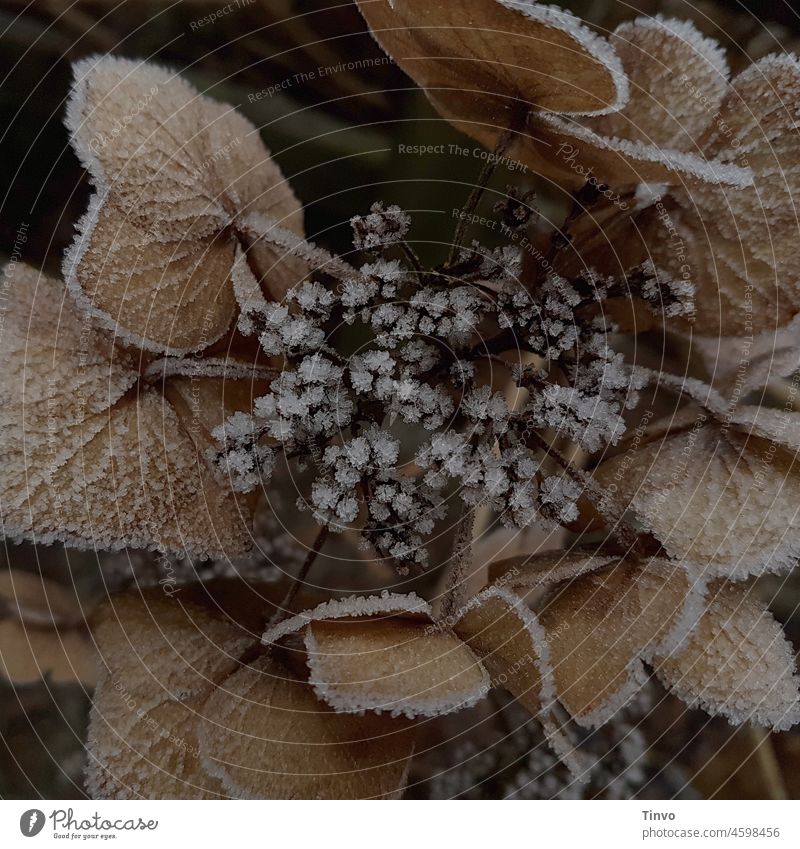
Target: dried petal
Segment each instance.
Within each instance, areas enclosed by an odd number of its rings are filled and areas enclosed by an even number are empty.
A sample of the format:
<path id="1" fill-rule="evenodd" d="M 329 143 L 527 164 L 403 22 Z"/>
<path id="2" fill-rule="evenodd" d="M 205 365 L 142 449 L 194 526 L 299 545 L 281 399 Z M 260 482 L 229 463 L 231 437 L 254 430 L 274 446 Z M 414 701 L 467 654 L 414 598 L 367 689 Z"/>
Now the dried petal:
<path id="1" fill-rule="evenodd" d="M 702 590 L 683 569 L 662 561 L 652 561 L 643 567 L 623 563 L 579 577 L 556 588 L 539 613 L 540 620 L 546 631 L 558 698 L 580 724 L 590 727 L 602 725 L 637 693 L 647 678 L 642 661 L 663 646 L 674 647 L 695 622 Z"/>
<path id="2" fill-rule="evenodd" d="M 6 533 L 13 538 L 32 539 L 44 544 L 60 541 L 79 548 L 115 550 L 127 547 L 168 550 L 202 555 L 243 552 L 250 548 L 249 515 L 243 516 L 231 490 L 223 489 L 205 463 L 205 459 L 169 404 L 150 391 L 133 400 L 120 401 L 108 415 L 106 426 L 52 473 L 47 482 L 23 492 L 20 507 L 5 511 Z"/>
<path id="3" fill-rule="evenodd" d="M 87 748 L 86 790 L 93 799 L 202 799 L 227 798 L 223 784 L 203 770 L 199 758 L 199 742 L 197 729 L 202 709 L 202 699 L 193 699 L 186 702 L 168 701 L 146 711 L 122 686 L 118 688 L 106 680 L 96 692 L 91 712 Z M 136 717 L 135 725 L 126 720 L 121 726 L 118 722 L 132 716 Z"/>
<path id="4" fill-rule="evenodd" d="M 0 571 L 0 615 L 7 614 L 29 625 L 39 626 L 70 627 L 83 622 L 86 612 L 76 596 L 65 587 L 45 578 L 41 575 L 16 569 Z"/>
<path id="5" fill-rule="evenodd" d="M 693 335 L 691 345 L 698 351 L 713 384 L 726 399 L 735 404 L 744 399 L 749 392 L 763 389 L 771 380 L 790 375 L 800 369 L 800 316 L 785 327 L 767 330 L 753 336 L 737 337 L 705 337 Z"/>
<path id="6" fill-rule="evenodd" d="M 698 144 L 727 87 L 727 68 L 722 50 L 715 42 L 702 36 L 691 22 L 661 19 L 657 16 L 624 23 L 617 28 L 612 41 L 630 81 L 631 93 L 628 103 L 623 109 L 595 118 L 570 120 L 559 114 L 544 115 L 545 133 L 550 150 L 542 153 L 551 169 L 561 170 L 560 177 L 580 186 L 590 175 L 600 182 L 616 186 L 646 182 L 682 182 L 688 177 L 717 184 L 750 185 L 751 177 L 746 167 L 733 166 L 723 161 L 709 160 L 698 154 Z"/>
<path id="7" fill-rule="evenodd" d="M 397 594 L 386 591 L 379 596 L 353 596 L 343 599 L 326 601 L 309 610 L 289 618 L 266 630 L 262 637 L 262 644 L 269 645 L 277 642 L 287 635 L 299 632 L 310 623 L 330 619 L 396 614 L 417 616 L 422 621 L 430 621 L 432 612 L 430 605 L 414 594 Z"/>
<path id="8" fill-rule="evenodd" d="M 615 558 L 591 548 L 574 548 L 567 550 L 550 550 L 496 561 L 491 564 L 489 574 L 490 582 L 516 589 L 540 587 L 577 577 L 587 572 L 598 570 L 610 564 Z"/>
<path id="9" fill-rule="evenodd" d="M 748 587 L 719 581 L 710 587 L 706 609 L 688 640 L 674 652 L 652 658 L 652 663 L 662 681 L 690 706 L 702 708 L 711 714 L 725 716 L 733 724 L 749 722 L 783 731 L 800 721 L 799 677 L 795 674 L 795 657 L 791 644 L 785 639 L 781 627 Z"/>
<path id="10" fill-rule="evenodd" d="M 505 128 L 512 124 L 511 112 L 517 104 L 527 105 L 540 113 L 551 110 L 576 115 L 600 114 L 623 106 L 628 95 L 626 78 L 613 48 L 571 14 L 557 7 L 521 0 L 456 0 L 435 5 L 421 0 L 360 0 L 358 5 L 377 40 L 389 55 L 424 89 L 440 113 L 460 129 L 492 149 Z M 535 144 L 536 128 L 532 127 L 529 135 L 520 140 L 512 155 L 526 160 Z"/>
<path id="11" fill-rule="evenodd" d="M 78 226 L 80 234 L 65 258 L 63 270 L 71 293 L 82 310 L 98 324 L 113 332 L 125 343 L 153 351 L 179 354 L 207 347 L 224 335 L 233 320 L 235 303 L 229 276 L 234 259 L 234 240 L 215 234 L 179 241 L 166 241 L 138 225 L 112 201 L 94 201 Z"/>
<path id="12" fill-rule="evenodd" d="M 706 574 L 740 578 L 765 572 L 780 572 L 794 566 L 800 550 L 797 540 L 800 523 L 796 506 L 800 497 L 800 476 L 793 451 L 784 450 L 775 436 L 782 427 L 786 441 L 792 443 L 792 434 L 797 428 L 795 413 L 773 414 L 764 409 L 753 419 L 773 440 L 743 434 L 730 427 L 722 429 L 702 414 L 691 428 L 670 434 L 665 440 L 640 446 L 634 456 L 621 455 L 600 465 L 594 474 L 601 486 L 607 487 L 663 544 L 670 557 L 705 567 Z"/>
<path id="13" fill-rule="evenodd" d="M 673 216 L 690 254 L 688 265 L 696 288 L 696 330 L 708 335 L 734 336 L 774 330 L 787 324 L 800 310 L 800 293 L 796 246 L 799 233 L 794 200 L 800 187 L 800 168 L 797 161 L 796 130 L 799 115 L 800 64 L 793 56 L 768 56 L 736 77 L 715 121 L 711 123 L 703 143 L 710 156 L 720 157 L 732 165 L 747 165 L 754 174 L 753 189 L 741 192 L 705 185 L 672 191 L 678 207 Z M 655 236 L 651 240 L 654 260 L 665 268 L 672 268 L 676 263 L 674 246 Z"/>
<path id="14" fill-rule="evenodd" d="M 616 31 L 613 43 L 618 50 L 631 85 L 632 95 L 624 109 L 598 117 L 571 119 L 556 113 L 541 115 L 543 143 L 539 153 L 547 168 L 576 185 L 581 185 L 592 176 L 600 184 L 635 186 L 639 183 L 701 184 L 743 187 L 752 185 L 753 177 L 746 163 L 731 163 L 725 156 L 711 157 L 700 145 L 713 114 L 727 87 L 727 70 L 722 52 L 716 42 L 704 37 L 690 22 L 651 18 L 623 24 Z"/>
<path id="15" fill-rule="evenodd" d="M 98 609 L 93 619 L 93 631 L 106 673 L 113 683 L 117 679 L 124 684 L 124 688 L 140 705 L 150 707 L 168 700 L 179 701 L 210 692 L 213 687 L 238 667 L 237 657 L 254 642 L 254 636 L 231 619 L 223 617 L 208 606 L 184 599 L 178 594 L 170 598 L 154 587 L 139 594 L 131 592 L 113 596 Z"/>
<path id="16" fill-rule="evenodd" d="M 603 135 L 683 151 L 693 151 L 709 123 L 709 117 L 719 108 L 727 89 L 728 69 L 724 50 L 715 40 L 703 36 L 691 21 L 654 17 L 642 17 L 620 24 L 612 34 L 611 42 L 620 58 L 630 83 L 630 98 L 623 109 L 591 120 L 592 129 Z"/>
<path id="17" fill-rule="evenodd" d="M 43 679 L 54 684 L 80 683 L 89 689 L 94 686 L 96 679 L 96 655 L 92 644 L 83 633 L 72 631 L 41 630 L 34 627 L 26 627 L 25 623 L 9 619 L 0 622 L 0 673 L 8 682 L 19 686 L 36 683 Z"/>
<path id="18" fill-rule="evenodd" d="M 459 613 L 453 629 L 481 659 L 490 673 L 492 686 L 502 686 L 510 692 L 535 716 L 550 708 L 555 695 L 546 634 L 536 617 L 528 608 L 520 597 L 508 589 L 490 586 L 473 598 Z"/>
<path id="19" fill-rule="evenodd" d="M 470 650 L 445 627 L 440 628 L 432 623 L 430 606 L 416 596 L 385 593 L 380 596 L 346 598 L 323 603 L 268 630 L 261 639 L 265 644 L 274 643 L 292 633 L 303 630 L 311 683 L 317 696 L 339 712 L 361 712 L 367 710 L 399 716 L 432 716 L 469 707 L 487 694 L 489 686 L 485 672 Z"/>
<path id="20" fill-rule="evenodd" d="M 138 380 L 138 372 L 131 357 L 122 352 L 112 352 L 111 342 L 105 334 L 97 333 L 82 320 L 61 284 L 20 263 L 6 269 L 3 280 L 6 312 L 0 343 L 0 355 L 4 364 L 3 378 L 0 382 L 0 456 L 3 466 L 1 492 L 4 515 L 21 504 L 27 492 L 43 483 L 52 472 L 104 426 L 105 412 Z"/>
<path id="21" fill-rule="evenodd" d="M 317 696 L 338 712 L 360 712 L 367 710 L 398 716 L 434 716 L 470 707 L 488 692 L 489 682 L 485 672 L 468 647 L 447 630 L 440 630 L 431 624 L 394 616 L 386 619 L 327 620 L 309 625 L 305 637 L 311 683 Z"/>
<path id="22" fill-rule="evenodd" d="M 135 393 L 131 389 L 139 378 L 130 356 L 114 349 L 105 334 L 85 325 L 70 300 L 63 301 L 64 286 L 18 264 L 8 278 L 8 314 L 0 350 L 5 355 L 8 378 L 0 389 L 0 453 L 7 470 L 2 480 L 4 532 L 13 539 L 33 539 L 43 544 L 61 541 L 78 547 L 116 549 L 128 546 L 204 554 L 245 552 L 250 547 L 251 506 L 218 482 L 206 464 L 206 453 L 212 445 L 210 431 L 236 409 L 251 409 L 252 393 L 262 391 L 264 385 L 251 379 L 173 378 L 164 382 L 165 399 L 155 386 L 140 383 Z"/>
<path id="23" fill-rule="evenodd" d="M 110 329 L 117 330 L 123 338 L 145 349 L 176 354 L 206 348 L 226 332 L 234 314 L 234 301 L 230 275 L 236 245 L 228 230 L 242 214 L 257 212 L 302 235 L 301 207 L 251 124 L 228 107 L 200 95 L 191 85 L 160 66 L 109 57 L 85 59 L 75 65 L 75 81 L 66 115 L 73 143 L 97 190 L 64 263 L 65 278 L 81 306 Z M 268 273 L 279 289 L 287 286 L 287 269 L 273 266 Z"/>
<path id="24" fill-rule="evenodd" d="M 131 593 L 114 596 L 96 611 L 93 634 L 100 653 L 103 671 L 91 713 L 88 746 L 90 754 L 86 785 L 94 798 L 203 798 L 226 794 L 217 781 L 200 770 L 197 730 L 205 701 L 211 692 L 239 667 L 238 657 L 256 641 L 254 633 L 210 607 L 212 598 L 199 605 L 187 592 L 168 598 L 157 588 L 140 594 Z"/>
<path id="25" fill-rule="evenodd" d="M 336 799 L 393 798 L 403 789 L 413 749 L 412 722 L 369 713 L 363 716 L 335 713 L 318 702 L 309 686 L 294 679 L 288 671 L 267 655 L 232 675 L 211 697 L 206 706 L 207 720 L 201 733 L 201 758 L 204 769 L 220 781 L 231 797 L 281 799 L 291 798 Z"/>

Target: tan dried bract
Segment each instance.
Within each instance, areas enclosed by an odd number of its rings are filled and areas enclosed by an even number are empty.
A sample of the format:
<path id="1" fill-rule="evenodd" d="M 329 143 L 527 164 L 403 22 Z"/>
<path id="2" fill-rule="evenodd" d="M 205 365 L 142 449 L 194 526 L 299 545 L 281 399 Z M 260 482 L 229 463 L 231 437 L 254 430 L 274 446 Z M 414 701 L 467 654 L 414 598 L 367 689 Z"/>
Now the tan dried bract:
<path id="1" fill-rule="evenodd" d="M 204 349 L 226 334 L 237 309 L 231 277 L 237 244 L 244 243 L 269 295 L 278 300 L 306 273 L 295 257 L 277 253 L 241 231 L 241 219 L 254 213 L 265 219 L 264 228 L 303 236 L 301 206 L 261 140 L 257 129 L 231 107 L 203 96 L 177 74 L 156 65 L 107 57 L 95 57 L 78 62 L 66 119 L 73 143 L 97 190 L 78 226 L 78 235 L 64 262 L 64 275 L 72 292 L 86 312 L 127 341 L 147 350 L 177 354 Z"/>
<path id="2" fill-rule="evenodd" d="M 168 599 L 155 591 L 113 597 L 98 613 L 94 630 L 101 656 L 101 677 L 92 711 L 89 738 L 88 788 L 95 798 L 363 798 L 394 797 L 404 785 L 413 746 L 411 722 L 388 717 L 340 715 L 318 702 L 311 687 L 294 676 L 290 669 L 268 653 L 246 662 L 245 658 L 259 640 L 253 630 L 258 620 L 235 609 L 226 615 L 211 595 Z M 260 619 L 270 614 L 274 602 L 264 596 Z"/>
<path id="3" fill-rule="evenodd" d="M 0 348 L 7 374 L 0 387 L 0 456 L 5 464 L 1 488 L 4 529 L 7 536 L 46 544 L 58 541 L 82 548 L 113 550 L 128 547 L 186 552 L 197 555 L 234 555 L 250 548 L 251 500 L 238 497 L 208 468 L 206 454 L 214 446 L 210 431 L 236 410 L 251 409 L 252 395 L 261 384 L 254 382 L 252 369 L 229 362 L 220 375 L 206 376 L 201 366 L 191 378 L 172 373 L 162 379 L 143 376 L 144 364 L 129 350 L 114 345 L 111 335 L 86 322 L 60 283 L 18 263 L 5 275 L 8 307 Z"/>

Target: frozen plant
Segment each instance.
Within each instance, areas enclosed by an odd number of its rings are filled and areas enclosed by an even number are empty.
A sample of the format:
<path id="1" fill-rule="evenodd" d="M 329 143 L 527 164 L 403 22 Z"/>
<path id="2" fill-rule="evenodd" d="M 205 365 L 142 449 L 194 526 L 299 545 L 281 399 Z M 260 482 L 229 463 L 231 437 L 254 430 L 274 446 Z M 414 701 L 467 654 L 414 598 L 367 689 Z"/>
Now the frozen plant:
<path id="1" fill-rule="evenodd" d="M 514 0 L 470 0 L 468 26 L 459 3 L 424 4 L 421 0 L 372 0 L 358 4 L 384 49 L 426 90 L 443 117 L 494 149 L 459 215 L 446 255 L 423 264 L 412 236 L 420 223 L 399 207 L 378 203 L 354 216 L 351 263 L 305 240 L 300 205 L 251 124 L 163 68 L 108 57 L 79 62 L 66 118 L 73 143 L 95 190 L 64 261 L 65 285 L 16 263 L 5 276 L 0 448 L 6 468 L 1 495 L 4 529 L 10 538 L 209 559 L 180 606 L 153 589 L 119 595 L 97 612 L 93 637 L 104 659 L 90 724 L 87 788 L 99 796 L 391 798 L 403 792 L 419 725 L 471 708 L 499 689 L 530 715 L 531 732 L 551 747 L 505 777 L 504 794 L 537 798 L 607 774 L 582 731 L 615 723 L 652 676 L 684 703 L 730 720 L 784 731 L 800 721 L 794 651 L 766 604 L 743 579 L 792 570 L 800 556 L 800 420 L 796 405 L 800 303 L 795 199 L 800 64 L 793 56 L 768 57 L 731 80 L 722 48 L 684 22 L 653 18 L 626 22 L 607 39 L 556 7 Z M 252 517 L 264 492 L 296 489 L 297 504 L 321 526 L 304 556 L 282 551 L 297 578 L 265 585 L 254 608 L 235 580 L 216 581 L 218 564 L 253 548 Z M 544 231 L 529 189 L 515 190 L 491 206 L 498 245 L 469 238 L 494 168 L 503 160 L 522 163 L 572 195 L 573 207 L 560 227 Z M 413 579 L 418 588 L 334 597 L 310 576 L 331 530 L 357 535 L 378 563 L 336 561 L 343 585 L 358 571 Z M 475 564 L 472 537 L 494 522 L 513 528 L 545 527 L 561 547 Z M 617 747 L 619 782 L 605 781 L 609 793 L 633 793 L 641 739 Z M 558 762 L 570 775 L 550 786 L 537 776 Z M 124 133 L 113 132 L 121 112 L 139 115 Z M 521 62 L 500 66 L 497 55 L 516 55 Z M 214 157 L 223 141 L 232 155 Z"/>

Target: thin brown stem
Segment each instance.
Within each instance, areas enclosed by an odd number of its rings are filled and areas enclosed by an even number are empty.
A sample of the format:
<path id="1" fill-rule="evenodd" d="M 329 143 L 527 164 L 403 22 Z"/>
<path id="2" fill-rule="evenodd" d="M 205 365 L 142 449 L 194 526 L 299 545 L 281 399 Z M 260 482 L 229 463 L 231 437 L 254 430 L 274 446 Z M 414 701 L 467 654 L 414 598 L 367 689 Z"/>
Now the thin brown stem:
<path id="1" fill-rule="evenodd" d="M 317 535 L 298 573 L 294 578 L 271 624 L 276 624 L 292 613 L 292 606 L 301 587 L 305 582 L 310 570 L 322 548 L 327 538 L 329 530 L 327 525 L 323 525 Z"/>
<path id="2" fill-rule="evenodd" d="M 467 599 L 467 582 L 472 562 L 472 546 L 475 514 L 471 508 L 467 508 L 460 518 L 454 540 L 453 551 L 446 574 L 442 598 L 439 607 L 439 621 L 446 622 L 455 617 L 464 605 Z"/>
<path id="3" fill-rule="evenodd" d="M 400 248 L 407 260 L 421 280 L 425 272 L 421 261 L 412 247 L 407 241 L 404 240 L 399 243 Z"/>
<path id="4" fill-rule="evenodd" d="M 501 160 L 511 145 L 512 141 L 524 124 L 527 114 L 527 110 L 515 108 L 512 114 L 512 119 L 510 125 L 501 135 L 493 152 L 493 156 L 488 157 L 466 202 L 460 213 L 448 258 L 445 267 L 445 271 L 454 265 L 459 251 L 462 246 L 469 222 L 483 195 L 490 180 Z"/>

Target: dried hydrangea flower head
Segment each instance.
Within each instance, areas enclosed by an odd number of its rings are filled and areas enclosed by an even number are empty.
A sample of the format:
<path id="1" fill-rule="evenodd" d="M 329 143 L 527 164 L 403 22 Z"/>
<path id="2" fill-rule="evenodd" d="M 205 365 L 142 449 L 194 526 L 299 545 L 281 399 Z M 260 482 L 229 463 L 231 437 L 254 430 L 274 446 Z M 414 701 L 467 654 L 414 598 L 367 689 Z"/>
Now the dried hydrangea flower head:
<path id="1" fill-rule="evenodd" d="M 251 501 L 236 497 L 225 481 L 219 481 L 205 461 L 214 426 L 237 409 L 249 409 L 254 388 L 252 368 L 230 361 L 192 361 L 143 365 L 135 351 L 115 345 L 112 335 L 81 316 L 63 284 L 19 263 L 9 267 L 4 278 L 7 308 L 0 349 L 6 368 L 0 386 L 0 453 L 4 466 L 1 488 L 4 534 L 15 540 L 28 539 L 44 545 L 57 541 L 83 548 L 112 550 L 126 547 L 178 551 L 196 555 L 233 554 L 249 549 Z"/>
<path id="2" fill-rule="evenodd" d="M 64 262 L 64 276 L 82 308 L 125 340 L 147 350 L 177 354 L 206 348 L 229 331 L 237 308 L 231 276 L 236 255 L 244 246 L 271 296 L 277 299 L 304 274 L 290 258 L 276 254 L 258 242 L 258 231 L 275 227 L 290 241 L 303 233 L 301 206 L 276 164 L 271 159 L 255 127 L 232 108 L 203 96 L 176 74 L 153 64 L 96 56 L 77 63 L 67 114 L 67 124 L 75 151 L 90 174 L 95 191 L 88 211 L 78 224 L 78 235 Z"/>

